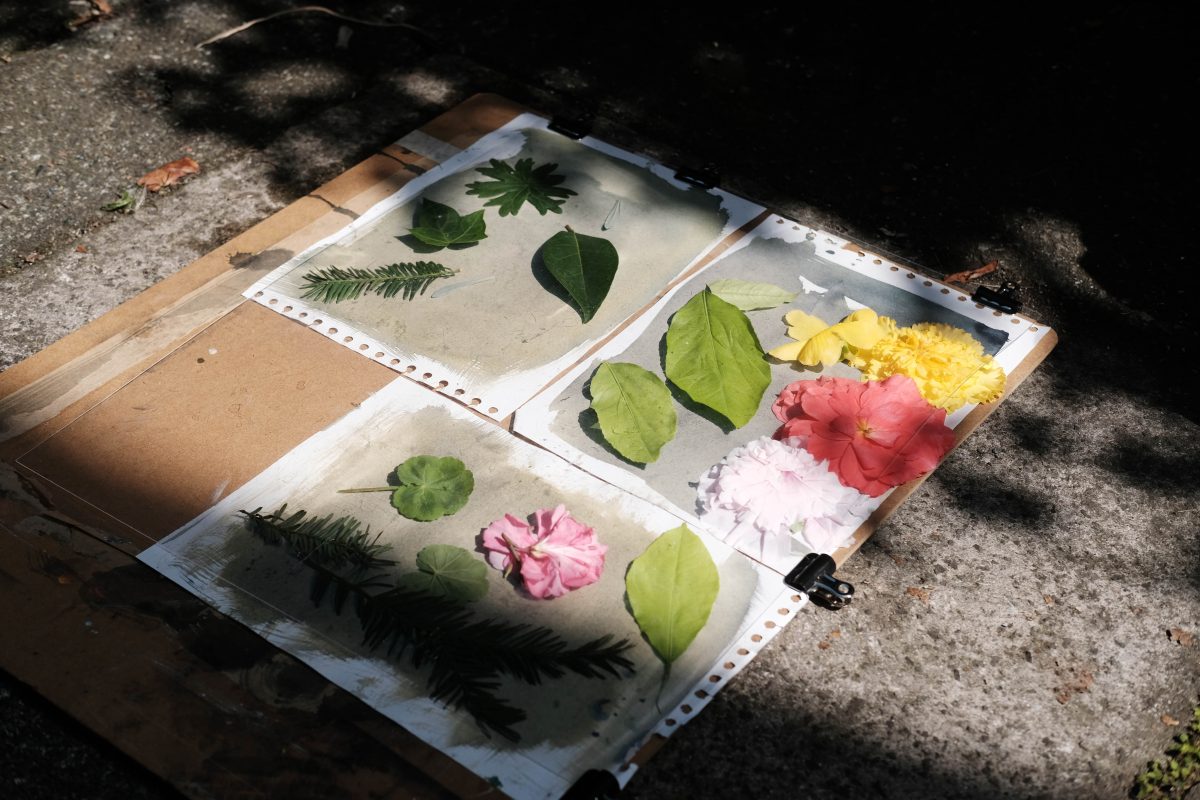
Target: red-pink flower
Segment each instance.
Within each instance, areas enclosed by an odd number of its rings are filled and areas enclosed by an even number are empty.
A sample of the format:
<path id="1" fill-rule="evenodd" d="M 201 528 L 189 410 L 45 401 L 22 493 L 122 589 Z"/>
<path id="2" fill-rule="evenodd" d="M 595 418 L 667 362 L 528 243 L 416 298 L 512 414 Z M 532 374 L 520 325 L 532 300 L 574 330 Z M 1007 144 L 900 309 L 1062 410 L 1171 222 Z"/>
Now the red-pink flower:
<path id="1" fill-rule="evenodd" d="M 873 497 L 932 470 L 954 444 L 954 434 L 945 424 L 946 411 L 926 402 L 911 377 L 895 375 L 883 381 L 862 383 L 850 379 L 826 377 L 792 383 L 783 390 L 773 406 L 774 413 L 784 424 L 775 434 L 776 439 L 801 438 L 803 445 L 815 458 L 826 461 L 842 483 Z"/>
<path id="2" fill-rule="evenodd" d="M 491 523 L 483 532 L 483 545 L 488 550 L 487 559 L 492 566 L 503 571 L 506 576 L 517 567 L 527 590 L 536 599 L 552 598 L 598 581 L 603 570 L 607 546 L 598 542 L 594 529 L 579 522 L 561 504 L 553 509 L 541 509 L 533 513 L 533 526 L 509 514 Z"/>

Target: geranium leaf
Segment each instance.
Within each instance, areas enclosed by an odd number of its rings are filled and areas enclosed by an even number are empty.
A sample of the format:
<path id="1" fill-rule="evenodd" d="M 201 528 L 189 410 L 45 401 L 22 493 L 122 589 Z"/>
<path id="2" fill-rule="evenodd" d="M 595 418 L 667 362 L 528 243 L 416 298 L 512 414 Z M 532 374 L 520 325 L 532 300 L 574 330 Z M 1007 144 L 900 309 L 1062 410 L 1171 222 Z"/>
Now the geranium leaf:
<path id="1" fill-rule="evenodd" d="M 797 293 L 788 291 L 778 286 L 769 283 L 751 282 L 735 279 L 724 279 L 708 284 L 709 289 L 717 296 L 741 310 L 745 311 L 774 308 L 793 301 Z"/>
<path id="2" fill-rule="evenodd" d="M 455 513 L 465 505 L 474 487 L 473 473 L 457 458 L 421 455 L 410 458 L 395 468 L 394 475 L 400 485 L 392 493 L 391 504 L 405 517 L 420 521 L 430 521 Z"/>
<path id="3" fill-rule="evenodd" d="M 603 362 L 595 371 L 590 381 L 591 407 L 595 411 L 604 437 L 615 450 L 630 461 L 645 464 L 657 460 L 662 447 L 675 436 L 677 420 L 669 389 L 662 380 L 652 373 L 635 364 L 615 362 Z"/>
<path id="4" fill-rule="evenodd" d="M 630 566 L 626 575 L 626 594 L 635 620 L 660 659 L 669 666 L 685 651 L 707 622 L 719 590 L 719 574 L 706 546 L 685 524 L 659 536 Z"/>
<path id="5" fill-rule="evenodd" d="M 563 201 L 577 192 L 558 185 L 565 181 L 565 176 L 553 174 L 558 165 L 554 163 L 545 164 L 535 168 L 532 159 L 519 159 L 514 166 L 496 159 L 491 159 L 489 167 L 480 167 L 476 170 L 492 180 L 474 182 L 467 185 L 468 194 L 490 199 L 484 206 L 498 206 L 500 216 L 516 215 L 526 201 L 544 216 L 547 212 L 560 213 Z"/>
<path id="6" fill-rule="evenodd" d="M 753 417 L 770 382 L 770 369 L 764 358 L 759 340 L 744 313 L 706 288 L 672 316 L 666 336 L 665 374 L 668 378 L 695 401 L 720 413 L 736 427 L 742 427 Z"/>
<path id="7" fill-rule="evenodd" d="M 541 250 L 543 262 L 550 273 L 568 293 L 574 302 L 584 323 L 588 322 L 594 315 L 607 295 L 617 271 L 619 256 L 614 246 L 607 239 L 578 234 L 569 227 L 564 231 L 557 233 L 544 243 Z"/>
<path id="8" fill-rule="evenodd" d="M 449 206 L 424 198 L 415 216 L 416 226 L 409 232 L 422 243 L 439 248 L 453 245 L 472 244 L 486 238 L 486 224 L 483 219 L 484 211 L 480 210 L 463 216 Z"/>
<path id="9" fill-rule="evenodd" d="M 463 548 L 450 545 L 435 544 L 424 547 L 418 554 L 416 560 L 418 571 L 404 574 L 396 583 L 400 587 L 439 596 L 457 603 L 465 603 L 479 601 L 488 592 L 487 565 Z"/>

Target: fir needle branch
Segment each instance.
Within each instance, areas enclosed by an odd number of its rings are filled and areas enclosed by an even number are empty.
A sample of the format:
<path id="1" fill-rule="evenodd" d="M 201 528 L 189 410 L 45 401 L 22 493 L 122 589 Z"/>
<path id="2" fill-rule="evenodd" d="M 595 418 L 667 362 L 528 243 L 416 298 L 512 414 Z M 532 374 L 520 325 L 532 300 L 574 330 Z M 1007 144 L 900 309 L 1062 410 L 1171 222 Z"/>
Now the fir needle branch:
<path id="1" fill-rule="evenodd" d="M 331 303 L 357 299 L 366 291 L 388 298 L 401 294 L 408 301 L 423 293 L 434 280 L 453 276 L 457 271 L 434 262 L 420 262 L 396 263 L 370 269 L 330 267 L 303 274 L 302 298 Z"/>
<path id="2" fill-rule="evenodd" d="M 320 518 L 308 517 L 303 509 L 287 516 L 285 503 L 274 513 L 263 514 L 261 507 L 249 512 L 242 510 L 238 512 L 246 518 L 249 528 L 270 544 L 282 544 L 295 556 L 308 565 L 333 569 L 349 565 L 364 569 L 375 569 L 394 565 L 396 562 L 380 557 L 391 549 L 390 545 L 379 543 L 379 532 L 372 537 L 369 526 L 364 530 L 360 521 L 349 515 L 335 519 L 331 514 Z"/>

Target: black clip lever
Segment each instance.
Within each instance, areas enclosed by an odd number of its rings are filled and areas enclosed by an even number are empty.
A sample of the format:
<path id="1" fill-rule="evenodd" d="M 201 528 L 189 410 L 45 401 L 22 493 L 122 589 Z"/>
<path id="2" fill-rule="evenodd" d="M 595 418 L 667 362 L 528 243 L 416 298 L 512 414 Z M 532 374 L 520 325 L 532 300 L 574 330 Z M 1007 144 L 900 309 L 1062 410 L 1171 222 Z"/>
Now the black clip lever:
<path id="1" fill-rule="evenodd" d="M 1022 306 L 1015 283 L 1007 282 L 997 289 L 993 289 L 986 286 L 981 286 L 973 293 L 972 298 L 976 303 L 982 304 L 1008 314 L 1020 313 Z"/>
<path id="2" fill-rule="evenodd" d="M 836 563 L 829 555 L 812 553 L 804 557 L 788 574 L 784 579 L 784 583 L 792 588 L 805 593 L 817 604 L 832 610 L 843 608 L 851 602 L 855 591 L 853 585 L 846 581 L 834 578 L 833 574 L 836 568 Z"/>

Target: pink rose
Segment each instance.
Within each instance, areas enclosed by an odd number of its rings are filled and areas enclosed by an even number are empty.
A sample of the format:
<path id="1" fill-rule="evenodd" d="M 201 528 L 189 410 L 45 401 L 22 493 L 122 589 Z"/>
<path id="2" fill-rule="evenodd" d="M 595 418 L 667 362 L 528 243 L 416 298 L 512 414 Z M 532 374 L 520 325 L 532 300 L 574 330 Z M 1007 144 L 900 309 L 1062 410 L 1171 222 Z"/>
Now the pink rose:
<path id="1" fill-rule="evenodd" d="M 491 523 L 483 532 L 483 546 L 488 550 L 487 561 L 495 568 L 503 570 L 506 576 L 517 567 L 529 594 L 538 599 L 552 598 L 598 581 L 603 571 L 607 546 L 598 543 L 594 529 L 579 522 L 561 504 L 553 509 L 540 509 L 532 514 L 533 526 L 509 514 Z"/>

